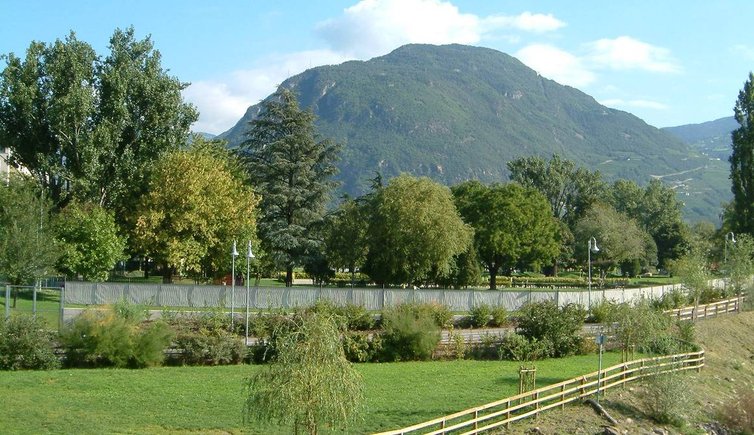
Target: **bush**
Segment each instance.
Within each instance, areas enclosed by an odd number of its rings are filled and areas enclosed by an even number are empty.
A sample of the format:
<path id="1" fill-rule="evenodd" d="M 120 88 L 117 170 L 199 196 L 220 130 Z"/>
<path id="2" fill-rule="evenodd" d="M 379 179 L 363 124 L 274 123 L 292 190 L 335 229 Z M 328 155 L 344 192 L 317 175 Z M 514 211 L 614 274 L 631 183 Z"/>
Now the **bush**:
<path id="1" fill-rule="evenodd" d="M 658 423 L 663 424 L 670 424 L 676 426 L 680 426 L 684 424 L 686 414 L 691 405 L 688 386 L 683 375 L 676 372 L 656 374 L 647 378 L 644 382 L 646 390 L 646 394 L 642 395 L 642 400 L 646 411 L 649 416 Z"/>
<path id="2" fill-rule="evenodd" d="M 400 305 L 394 308 L 387 310 L 383 313 L 382 324 L 384 331 L 382 335 L 384 360 L 389 361 L 420 360 L 429 360 L 441 337 L 439 328 L 434 318 L 425 310 L 417 310 L 415 305 Z"/>
<path id="3" fill-rule="evenodd" d="M 686 306 L 688 302 L 688 296 L 682 291 L 678 289 L 675 289 L 665 294 L 659 299 L 653 299 L 652 304 L 655 308 L 663 310 L 668 310 L 680 308 Z"/>
<path id="4" fill-rule="evenodd" d="M 0 323 L 0 370 L 43 370 L 54 369 L 60 367 L 60 362 L 54 352 L 53 332 L 47 329 L 43 321 L 28 315 L 11 316 Z"/>
<path id="5" fill-rule="evenodd" d="M 91 367 L 106 366 L 139 368 L 160 365 L 165 357 L 164 351 L 170 344 L 173 334 L 172 330 L 162 321 L 144 323 L 138 309 L 132 309 L 121 303 L 114 306 L 108 311 L 86 311 L 74 319 L 61 334 L 61 341 L 65 350 L 66 364 L 70 366 L 87 366 Z"/>
<path id="6" fill-rule="evenodd" d="M 371 330 L 375 324 L 374 316 L 362 306 L 353 304 L 348 304 L 337 309 L 336 312 L 345 318 L 347 329 L 353 331 L 362 331 Z"/>
<path id="7" fill-rule="evenodd" d="M 612 301 L 603 299 L 600 302 L 592 306 L 590 315 L 588 319 L 589 323 L 607 323 L 614 316 L 618 306 L 618 304 Z"/>
<path id="8" fill-rule="evenodd" d="M 492 318 L 490 322 L 490 326 L 495 327 L 505 327 L 508 323 L 508 313 L 507 309 L 503 306 L 497 306 L 492 309 L 491 314 Z"/>
<path id="9" fill-rule="evenodd" d="M 561 308 L 552 300 L 525 304 L 520 310 L 517 319 L 518 326 L 517 331 L 532 342 L 549 342 L 551 346 L 551 354 L 546 356 L 560 357 L 572 355 L 578 353 L 581 347 L 582 338 L 580 334 L 584 323 L 585 311 L 579 306 L 575 304 L 569 304 Z"/>
<path id="10" fill-rule="evenodd" d="M 184 330 L 178 333 L 174 343 L 179 352 L 170 360 L 175 363 L 185 365 L 218 365 L 237 364 L 243 361 L 247 350 L 243 339 L 223 329 L 209 330 L 205 328 L 198 331 Z"/>
<path id="11" fill-rule="evenodd" d="M 368 334 L 361 332 L 350 331 L 343 335 L 343 346 L 345 355 L 348 360 L 352 362 L 369 362 L 377 360 L 382 350 L 382 343 L 380 334 L 374 334 L 371 339 Z"/>
<path id="12" fill-rule="evenodd" d="M 552 343 L 547 340 L 530 339 L 520 334 L 514 333 L 509 333 L 504 336 L 501 341 L 498 350 L 498 354 L 500 359 L 516 361 L 531 361 L 540 359 L 551 355 L 553 351 L 552 348 Z"/>
<path id="13" fill-rule="evenodd" d="M 470 319 L 471 323 L 474 328 L 482 328 L 486 326 L 490 321 L 492 310 L 489 305 L 485 304 L 481 304 L 473 307 L 470 312 Z"/>
<path id="14" fill-rule="evenodd" d="M 633 346 L 635 350 L 640 352 L 665 354 L 675 348 L 677 342 L 670 336 L 671 318 L 661 311 L 652 307 L 646 300 L 641 300 L 634 306 L 627 304 L 619 304 L 609 320 L 612 325 L 612 333 L 621 348 L 627 350 Z"/>

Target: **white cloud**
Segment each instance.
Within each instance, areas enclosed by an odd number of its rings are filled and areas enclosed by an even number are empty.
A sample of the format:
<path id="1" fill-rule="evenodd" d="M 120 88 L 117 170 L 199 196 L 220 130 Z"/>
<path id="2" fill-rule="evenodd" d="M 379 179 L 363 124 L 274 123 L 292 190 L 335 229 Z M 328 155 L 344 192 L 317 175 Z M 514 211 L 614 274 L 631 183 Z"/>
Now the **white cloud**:
<path id="1" fill-rule="evenodd" d="M 539 44 L 533 44 L 525 47 L 518 51 L 515 56 L 529 67 L 535 70 L 542 75 L 563 84 L 579 87 L 585 86 L 591 84 L 596 78 L 595 74 L 584 66 L 583 62 L 578 57 L 551 45 Z"/>
<path id="2" fill-rule="evenodd" d="M 607 99 L 600 101 L 600 104 L 610 107 L 621 108 L 636 108 L 658 110 L 666 110 L 670 108 L 666 104 L 655 101 L 640 99 L 629 100 L 617 99 Z"/>
<path id="3" fill-rule="evenodd" d="M 450 2 L 438 0 L 363 0 L 355 5 L 345 9 L 342 16 L 319 23 L 316 28 L 317 33 L 335 50 L 362 59 L 384 54 L 404 44 L 415 43 L 446 44 L 450 43 L 475 44 L 485 37 L 491 36 L 495 31 L 503 29 L 540 33 L 559 29 L 566 24 L 549 14 L 545 15 L 526 12 L 516 16 L 496 15 L 485 17 L 460 12 L 458 8 Z"/>
<path id="4" fill-rule="evenodd" d="M 326 50 L 316 50 L 269 57 L 258 62 L 266 66 L 245 70 L 239 70 L 213 80 L 196 81 L 183 91 L 184 98 L 198 107 L 200 114 L 199 120 L 192 126 L 192 130 L 219 134 L 233 126 L 243 115 L 249 106 L 257 103 L 275 91 L 278 85 L 290 76 L 300 73 L 309 68 L 320 65 L 341 63 L 349 59 L 343 55 Z"/>
<path id="5" fill-rule="evenodd" d="M 525 12 L 516 16 L 497 15 L 488 17 L 482 20 L 482 28 L 493 30 L 500 28 L 510 28 L 530 32 L 541 33 L 558 30 L 566 25 L 563 21 L 557 19 L 551 14 L 533 14 L 530 12 Z"/>
<path id="6" fill-rule="evenodd" d="M 623 36 L 613 39 L 601 39 L 584 45 L 589 53 L 585 58 L 597 67 L 609 68 L 615 70 L 638 69 L 653 72 L 670 73 L 679 72 L 681 68 L 671 56 L 669 50 L 643 42 L 628 36 Z"/>

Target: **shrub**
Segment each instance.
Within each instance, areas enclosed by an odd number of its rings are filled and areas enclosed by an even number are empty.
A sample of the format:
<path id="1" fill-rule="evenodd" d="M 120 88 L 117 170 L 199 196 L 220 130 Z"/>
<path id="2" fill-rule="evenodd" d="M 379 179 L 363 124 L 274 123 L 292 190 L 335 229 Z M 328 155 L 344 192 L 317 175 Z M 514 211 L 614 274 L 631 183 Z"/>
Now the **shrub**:
<path id="1" fill-rule="evenodd" d="M 487 334 L 481 335 L 481 342 L 471 346 L 470 352 L 469 352 L 474 359 L 495 359 L 499 358 L 499 346 L 501 338 L 499 335 Z"/>
<path id="2" fill-rule="evenodd" d="M 588 319 L 589 323 L 607 323 L 613 317 L 616 310 L 617 310 L 618 304 L 610 300 L 602 299 L 600 302 L 592 306 L 590 315 Z"/>
<path id="3" fill-rule="evenodd" d="M 82 366 L 147 367 L 161 364 L 164 359 L 164 351 L 170 344 L 173 334 L 171 329 L 162 321 L 152 322 L 142 322 L 139 310 L 129 308 L 122 303 L 113 307 L 108 311 L 86 311 L 74 319 L 61 334 L 61 341 L 65 350 L 66 364 L 70 366 Z"/>
<path id="4" fill-rule="evenodd" d="M 612 333 L 621 348 L 627 350 L 633 346 L 638 352 L 657 353 L 664 354 L 673 348 L 676 344 L 670 335 L 671 319 L 661 311 L 652 307 L 646 300 L 639 300 L 635 306 L 628 304 L 619 304 L 610 319 L 612 326 Z"/>
<path id="5" fill-rule="evenodd" d="M 552 347 L 550 356 L 559 357 L 577 354 L 581 346 L 582 337 L 580 335 L 584 322 L 585 312 L 581 307 L 575 304 L 569 304 L 561 308 L 552 300 L 525 304 L 520 310 L 517 319 L 518 326 L 517 331 L 530 341 L 549 342 Z"/>
<path id="6" fill-rule="evenodd" d="M 464 359 L 468 351 L 468 345 L 463 335 L 454 331 L 451 328 L 450 335 L 450 340 L 449 349 L 451 356 L 458 360 Z"/>
<path id="7" fill-rule="evenodd" d="M 685 416 L 691 405 L 691 401 L 688 386 L 683 375 L 676 372 L 670 372 L 668 373 L 656 374 L 647 378 L 644 382 L 646 390 L 646 394 L 642 395 L 642 400 L 646 411 L 649 416 L 658 423 L 663 424 L 670 424 L 676 426 L 682 426 L 685 420 Z"/>
<path id="8" fill-rule="evenodd" d="M 432 316 L 425 310 L 418 310 L 412 305 L 400 305 L 394 308 L 387 310 L 383 313 L 382 325 L 384 331 L 382 336 L 383 342 L 383 356 L 385 361 L 419 360 L 427 360 L 431 358 L 432 354 L 440 340 L 440 330 Z"/>
<path id="9" fill-rule="evenodd" d="M 335 311 L 345 318 L 347 329 L 354 331 L 362 331 L 371 330 L 375 324 L 375 320 L 373 315 L 361 305 L 349 304 L 339 308 Z"/>
<path id="10" fill-rule="evenodd" d="M 688 296 L 682 291 L 678 289 L 673 290 L 664 294 L 661 298 L 652 300 L 652 304 L 655 308 L 663 310 L 668 310 L 680 308 L 684 306 L 688 303 Z"/>
<path id="11" fill-rule="evenodd" d="M 500 359 L 516 361 L 531 361 L 540 359 L 551 355 L 553 351 L 552 348 L 552 343 L 545 339 L 541 340 L 535 338 L 531 339 L 517 333 L 509 333 L 504 336 L 501 341 L 498 350 L 498 354 Z"/>
<path id="12" fill-rule="evenodd" d="M 379 356 L 382 351 L 382 343 L 380 334 L 374 334 L 371 339 L 368 334 L 362 332 L 350 331 L 343 335 L 343 346 L 345 355 L 348 360 L 352 362 L 366 362 L 375 361 Z"/>
<path id="13" fill-rule="evenodd" d="M 189 331 L 179 334 L 175 340 L 175 346 L 181 351 L 175 359 L 178 363 L 186 365 L 216 365 L 237 364 L 243 361 L 246 351 L 246 347 L 242 339 L 232 333 L 225 331 L 219 331 L 211 332 L 206 330 L 198 332 Z"/>
<path id="14" fill-rule="evenodd" d="M 470 317 L 471 323 L 474 328 L 482 328 L 486 326 L 490 321 L 492 310 L 490 306 L 486 304 L 480 304 L 473 307 L 470 312 Z"/>
<path id="15" fill-rule="evenodd" d="M 503 306 L 497 306 L 492 309 L 491 314 L 492 318 L 490 322 L 490 326 L 497 327 L 502 327 L 508 325 L 508 313 L 507 309 Z"/>
<path id="16" fill-rule="evenodd" d="M 0 323 L 0 370 L 54 369 L 60 367 L 60 362 L 54 352 L 53 336 L 54 332 L 48 330 L 42 320 L 27 315 L 11 316 Z"/>

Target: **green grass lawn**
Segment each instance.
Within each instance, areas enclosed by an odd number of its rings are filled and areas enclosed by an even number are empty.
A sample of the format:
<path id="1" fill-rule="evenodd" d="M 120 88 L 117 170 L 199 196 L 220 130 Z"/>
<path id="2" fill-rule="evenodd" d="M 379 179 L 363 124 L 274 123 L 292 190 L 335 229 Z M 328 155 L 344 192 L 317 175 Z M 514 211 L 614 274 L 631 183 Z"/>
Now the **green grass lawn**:
<path id="1" fill-rule="evenodd" d="M 59 324 L 60 314 L 60 292 L 57 290 L 51 290 L 43 289 L 37 293 L 36 310 L 37 317 L 44 318 L 50 328 L 57 329 Z M 34 308 L 33 293 L 31 288 L 24 288 L 19 290 L 18 296 L 15 300 L 15 307 L 13 307 L 14 297 L 9 297 L 10 315 L 25 314 L 34 314 Z M 4 286 L 0 290 L 0 312 L 4 317 L 6 303 Z"/>
<path id="2" fill-rule="evenodd" d="M 221 367 L 171 367 L 139 370 L 101 369 L 12 372 L 0 372 L 0 397 L 5 397 L 2 415 L 2 433 L 72 433 L 89 434 L 112 433 L 182 433 L 193 431 L 200 433 L 290 433 L 289 429 L 255 423 L 248 426 L 243 426 L 244 379 L 264 366 L 225 366 Z M 403 427 L 516 394 L 518 386 L 518 370 L 521 363 L 492 361 L 440 361 L 418 363 L 358 364 L 356 369 L 364 376 L 366 401 L 363 419 L 348 433 L 366 433 Z M 597 355 L 590 355 L 538 362 L 537 386 L 542 386 L 597 370 Z M 605 355 L 605 366 L 617 364 L 621 355 L 610 353 Z"/>

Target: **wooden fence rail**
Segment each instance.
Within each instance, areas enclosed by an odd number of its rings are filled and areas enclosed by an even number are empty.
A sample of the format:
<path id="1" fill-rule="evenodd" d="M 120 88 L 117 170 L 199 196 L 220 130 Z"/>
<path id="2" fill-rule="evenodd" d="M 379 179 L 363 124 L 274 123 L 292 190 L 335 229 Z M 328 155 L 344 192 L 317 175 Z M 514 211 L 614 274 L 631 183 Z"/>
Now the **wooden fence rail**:
<path id="1" fill-rule="evenodd" d="M 680 320 L 696 320 L 739 311 L 744 300 L 744 296 L 740 296 L 713 303 L 701 305 L 685 307 L 677 309 L 665 311 L 675 319 Z"/>
<path id="2" fill-rule="evenodd" d="M 704 365 L 704 351 L 702 351 L 635 360 L 603 369 L 602 372 L 595 372 L 483 405 L 400 429 L 383 432 L 377 435 L 428 434 L 446 434 L 451 433 L 476 434 L 505 425 L 515 421 L 536 415 L 541 412 L 569 403 L 650 375 L 687 370 L 700 370 Z"/>

